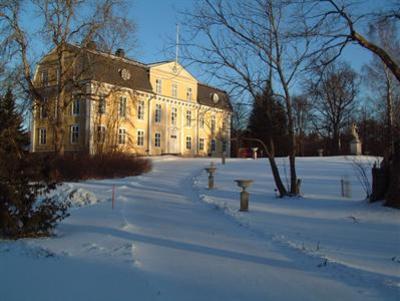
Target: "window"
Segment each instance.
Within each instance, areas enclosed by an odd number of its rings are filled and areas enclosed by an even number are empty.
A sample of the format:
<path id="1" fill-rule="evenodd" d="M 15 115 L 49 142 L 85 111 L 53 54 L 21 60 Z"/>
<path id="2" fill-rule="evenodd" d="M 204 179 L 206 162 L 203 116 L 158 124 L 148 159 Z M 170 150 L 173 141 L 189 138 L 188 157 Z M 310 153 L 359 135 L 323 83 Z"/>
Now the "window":
<path id="1" fill-rule="evenodd" d="M 203 130 L 205 123 L 204 116 L 202 116 L 204 115 L 200 116 L 200 121 L 199 119 L 200 126 L 199 124 L 200 128 L 202 128 Z"/>
<path id="2" fill-rule="evenodd" d="M 161 94 L 162 94 L 162 80 L 160 79 L 156 79 L 156 93 Z"/>
<path id="3" fill-rule="evenodd" d="M 98 113 L 101 114 L 105 114 L 106 112 L 106 101 L 104 96 L 100 96 L 99 100 Z"/>
<path id="4" fill-rule="evenodd" d="M 192 118 L 191 111 L 189 110 L 187 110 L 186 115 L 186 126 L 189 127 L 191 126 L 191 122 Z"/>
<path id="5" fill-rule="evenodd" d="M 212 139 L 211 144 L 211 152 L 215 152 L 216 150 L 216 143 L 215 139 Z"/>
<path id="6" fill-rule="evenodd" d="M 120 97 L 119 106 L 119 116 L 122 117 L 126 117 L 126 97 L 122 96 Z"/>
<path id="7" fill-rule="evenodd" d="M 39 109 L 39 117 L 40 119 L 44 119 L 47 118 L 47 107 L 48 103 L 47 98 L 43 98 L 43 102 L 40 104 Z"/>
<path id="8" fill-rule="evenodd" d="M 125 143 L 126 145 L 126 129 L 120 128 L 118 131 L 118 144 L 124 145 Z"/>
<path id="9" fill-rule="evenodd" d="M 105 126 L 98 126 L 97 131 L 97 142 L 100 143 L 104 143 L 105 141 L 106 134 L 106 130 Z"/>
<path id="10" fill-rule="evenodd" d="M 144 131 L 140 130 L 138 130 L 137 133 L 137 145 L 140 146 L 144 146 Z"/>
<path id="11" fill-rule="evenodd" d="M 41 74 L 41 76 L 42 86 L 47 87 L 48 85 L 48 70 L 43 70 Z"/>
<path id="12" fill-rule="evenodd" d="M 191 137 L 186 137 L 186 149 L 189 150 L 192 148 Z"/>
<path id="13" fill-rule="evenodd" d="M 177 108 L 172 108 L 171 113 L 171 123 L 172 125 L 176 125 L 177 119 Z"/>
<path id="14" fill-rule="evenodd" d="M 161 122 L 161 118 L 162 110 L 161 104 L 156 104 L 155 115 L 155 121 L 156 123 L 160 123 Z"/>
<path id="15" fill-rule="evenodd" d="M 79 98 L 75 98 L 72 102 L 71 107 L 71 112 L 73 116 L 78 116 L 80 113 L 80 100 Z"/>
<path id="16" fill-rule="evenodd" d="M 159 133 L 155 133 L 155 147 L 160 147 L 161 145 L 161 134 Z"/>
<path id="17" fill-rule="evenodd" d="M 39 144 L 44 145 L 46 144 L 47 135 L 46 133 L 46 129 L 44 128 L 40 128 L 39 131 Z"/>
<path id="18" fill-rule="evenodd" d="M 178 92 L 178 88 L 176 83 L 172 83 L 172 97 L 177 98 Z"/>
<path id="19" fill-rule="evenodd" d="M 215 116 L 212 116 L 211 119 L 211 132 L 214 133 L 215 131 L 216 123 Z"/>
<path id="20" fill-rule="evenodd" d="M 199 150 L 203 151 L 204 149 L 204 138 L 200 138 L 199 141 Z"/>
<path id="21" fill-rule="evenodd" d="M 73 144 L 78 143 L 79 137 L 79 125 L 72 125 L 70 128 L 70 140 L 71 144 Z"/>
<path id="22" fill-rule="evenodd" d="M 138 114 L 138 119 L 143 120 L 144 118 L 144 111 L 145 105 L 143 100 L 141 100 L 138 102 L 138 106 L 137 110 Z"/>
<path id="23" fill-rule="evenodd" d="M 187 100 L 192 100 L 192 89 L 191 88 L 187 88 L 187 91 L 186 96 Z"/>

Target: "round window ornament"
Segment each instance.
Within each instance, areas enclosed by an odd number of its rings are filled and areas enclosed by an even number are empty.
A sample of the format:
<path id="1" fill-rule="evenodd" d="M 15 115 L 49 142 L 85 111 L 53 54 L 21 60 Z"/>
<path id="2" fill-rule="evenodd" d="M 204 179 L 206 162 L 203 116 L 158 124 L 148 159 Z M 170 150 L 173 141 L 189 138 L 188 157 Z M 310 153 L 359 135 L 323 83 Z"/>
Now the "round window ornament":
<path id="1" fill-rule="evenodd" d="M 218 94 L 216 93 L 211 93 L 211 98 L 214 104 L 217 104 L 219 102 L 219 98 L 220 99 Z"/>
<path id="2" fill-rule="evenodd" d="M 120 74 L 123 80 L 129 80 L 131 77 L 131 73 L 128 71 L 130 70 L 128 70 L 124 68 L 125 69 L 120 69 Z"/>
<path id="3" fill-rule="evenodd" d="M 176 74 L 178 73 L 178 69 L 176 64 L 174 64 L 174 66 L 172 68 L 173 73 Z"/>

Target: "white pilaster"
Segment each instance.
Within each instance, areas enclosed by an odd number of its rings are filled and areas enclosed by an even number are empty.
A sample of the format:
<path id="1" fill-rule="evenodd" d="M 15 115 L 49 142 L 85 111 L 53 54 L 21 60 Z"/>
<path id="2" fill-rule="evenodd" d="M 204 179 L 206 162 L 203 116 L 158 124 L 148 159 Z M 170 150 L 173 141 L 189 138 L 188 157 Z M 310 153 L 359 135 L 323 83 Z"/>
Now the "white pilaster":
<path id="1" fill-rule="evenodd" d="M 148 100 L 148 130 L 148 155 L 151 155 L 152 153 L 152 118 L 151 105 L 153 96 L 150 96 Z"/>
<path id="2" fill-rule="evenodd" d="M 184 106 L 181 106 L 181 112 L 180 121 L 181 119 L 180 125 L 181 123 L 180 128 L 181 126 L 180 131 L 180 154 L 182 155 L 184 151 L 183 145 L 184 133 L 183 120 L 184 110 Z"/>
<path id="3" fill-rule="evenodd" d="M 165 142 L 164 151 L 165 153 L 169 153 L 169 149 L 168 140 L 169 133 L 168 129 L 169 121 L 168 115 L 169 109 L 169 102 L 165 102 L 165 113 L 164 117 L 165 121 L 165 129 L 164 136 Z M 161 118 L 163 118 L 163 113 L 162 116 Z"/>

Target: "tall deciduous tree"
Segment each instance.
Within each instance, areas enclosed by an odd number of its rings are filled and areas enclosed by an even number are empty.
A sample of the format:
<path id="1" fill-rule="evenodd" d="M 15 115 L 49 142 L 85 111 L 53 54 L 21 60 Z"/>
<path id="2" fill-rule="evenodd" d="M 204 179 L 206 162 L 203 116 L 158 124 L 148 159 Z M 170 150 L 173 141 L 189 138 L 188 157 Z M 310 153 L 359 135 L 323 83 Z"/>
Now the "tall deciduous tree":
<path id="1" fill-rule="evenodd" d="M 305 25 L 299 13 L 303 7 L 295 2 L 264 0 L 238 1 L 214 0 L 206 0 L 201 2 L 193 12 L 185 12 L 187 19 L 185 23 L 190 30 L 189 38 L 181 43 L 185 47 L 184 56 L 191 61 L 198 63 L 206 68 L 206 72 L 221 81 L 238 94 L 253 99 L 263 90 L 265 82 L 269 81 L 272 85 L 274 96 L 279 97 L 284 105 L 287 122 L 290 170 L 290 186 L 288 194 L 297 195 L 299 191 L 295 164 L 296 148 L 291 91 L 292 85 L 301 70 L 309 52 L 310 41 L 302 37 L 298 39 L 294 32 Z"/>
<path id="2" fill-rule="evenodd" d="M 321 133 L 330 139 L 331 143 L 330 153 L 334 155 L 340 154 L 341 150 L 340 141 L 340 136 L 342 131 L 348 124 L 350 118 L 355 106 L 355 101 L 358 91 L 359 82 L 356 73 L 348 64 L 341 62 L 334 62 L 323 68 L 315 68 L 314 75 L 315 80 L 309 83 L 308 92 L 313 101 L 314 116 L 316 121 L 315 125 L 319 131 Z"/>
<path id="3" fill-rule="evenodd" d="M 394 142 L 400 138 L 400 116 L 398 111 L 396 111 L 396 105 L 400 99 L 400 85 L 393 74 L 389 69 L 377 56 L 373 56 L 369 64 L 364 66 L 365 78 L 365 85 L 371 92 L 375 100 L 375 103 L 381 116 L 380 120 L 382 120 L 385 128 L 384 140 L 387 156 L 394 153 Z M 398 61 L 400 61 L 400 40 L 397 27 L 395 21 L 385 18 L 370 24 L 370 38 L 381 45 Z"/>
<path id="4" fill-rule="evenodd" d="M 40 87 L 35 82 L 34 68 L 39 62 L 33 59 L 38 38 L 42 37 L 45 52 L 53 51 L 56 59 L 52 63 L 57 70 L 57 81 L 54 98 L 57 99 L 54 116 L 50 115 L 54 133 L 54 151 L 60 155 L 64 154 L 65 114 L 73 99 L 68 94 L 72 87 L 83 88 L 78 76 L 73 78 L 72 74 L 83 73 L 84 70 L 77 70 L 77 62 L 85 49 L 92 47 L 94 41 L 101 46 L 103 51 L 110 51 L 117 42 L 118 46 L 134 40 L 130 38 L 134 32 L 134 27 L 131 21 L 125 16 L 124 0 L 101 0 L 97 1 L 85 0 L 73 0 L 69 1 L 59 0 L 3 0 L 0 5 L 0 45 L 4 60 L 11 61 L 12 67 L 20 70 L 18 79 L 32 109 L 37 105 L 46 106 L 46 91 Z M 31 28 L 32 23 L 26 19 L 31 17 L 23 7 L 29 7 L 29 11 L 34 11 L 37 15 L 35 19 L 36 31 Z M 76 52 L 71 56 L 68 46 L 80 41 L 82 52 Z M 39 57 L 43 56 L 42 52 Z"/>

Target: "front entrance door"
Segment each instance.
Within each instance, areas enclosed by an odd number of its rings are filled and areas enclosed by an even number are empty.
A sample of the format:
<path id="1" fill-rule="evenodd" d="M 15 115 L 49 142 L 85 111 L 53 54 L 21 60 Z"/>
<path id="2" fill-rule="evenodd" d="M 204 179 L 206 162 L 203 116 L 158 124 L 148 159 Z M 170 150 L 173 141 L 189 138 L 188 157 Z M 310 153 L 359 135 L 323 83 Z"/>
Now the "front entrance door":
<path id="1" fill-rule="evenodd" d="M 180 152 L 179 148 L 178 137 L 178 133 L 177 129 L 172 129 L 170 132 L 168 142 L 168 152 L 172 154 L 177 154 Z"/>

